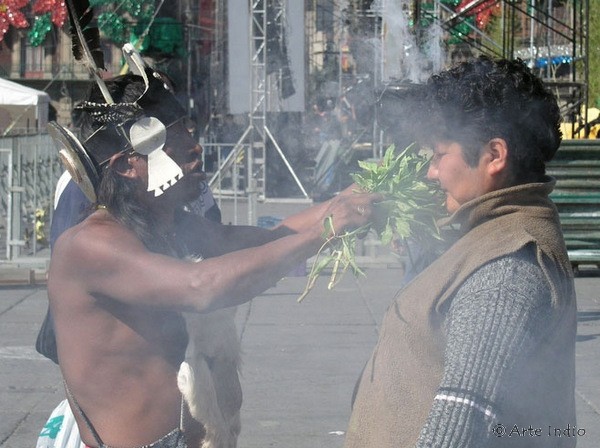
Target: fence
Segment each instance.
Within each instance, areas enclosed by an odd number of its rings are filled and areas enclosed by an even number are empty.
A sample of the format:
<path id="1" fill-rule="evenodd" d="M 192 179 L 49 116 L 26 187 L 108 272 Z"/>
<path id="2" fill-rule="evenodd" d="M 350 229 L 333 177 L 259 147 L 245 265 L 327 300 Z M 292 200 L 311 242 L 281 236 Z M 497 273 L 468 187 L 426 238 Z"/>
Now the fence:
<path id="1" fill-rule="evenodd" d="M 63 171 L 53 142 L 48 134 L 35 134 L 0 138 L 0 242 L 5 250 L 0 250 L 0 260 L 13 261 L 23 256 L 34 255 L 49 246 L 47 240 L 53 209 L 53 199 L 56 182 Z M 246 152 L 242 150 L 239 155 L 239 159 L 232 164 L 229 170 L 219 173 L 215 189 L 215 195 L 220 206 L 222 198 L 233 199 L 234 207 L 235 223 L 238 223 L 238 199 L 247 198 L 245 183 L 243 156 Z M 214 155 L 214 163 L 217 168 L 232 149 L 232 145 L 205 145 Z"/>
<path id="2" fill-rule="evenodd" d="M 52 211 L 54 188 L 62 171 L 56 150 L 50 137 L 44 133 L 35 135 L 0 138 L 0 235 L 6 249 L 0 258 L 11 261 L 26 255 L 34 255 L 47 246 L 47 238 Z"/>

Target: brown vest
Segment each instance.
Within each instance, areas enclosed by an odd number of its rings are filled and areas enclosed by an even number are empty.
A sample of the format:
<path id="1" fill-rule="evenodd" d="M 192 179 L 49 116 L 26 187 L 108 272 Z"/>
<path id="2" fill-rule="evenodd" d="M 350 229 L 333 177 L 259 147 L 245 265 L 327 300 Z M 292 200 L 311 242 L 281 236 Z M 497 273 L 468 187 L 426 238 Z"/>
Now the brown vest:
<path id="1" fill-rule="evenodd" d="M 403 289 L 390 305 L 383 320 L 378 343 L 362 375 L 347 434 L 345 448 L 391 448 L 414 447 L 431 407 L 442 377 L 445 341 L 444 326 L 445 315 L 455 292 L 472 273 L 487 262 L 515 252 L 527 245 L 534 245 L 539 263 L 551 287 L 553 313 L 541 346 L 529 348 L 527 361 L 515 372 L 514 388 L 505 402 L 501 424 L 537 425 L 547 430 L 548 425 L 560 427 L 575 423 L 574 386 L 575 377 L 574 358 L 576 326 L 576 304 L 573 280 L 556 209 L 548 197 L 554 181 L 517 186 L 492 192 L 463 205 L 445 224 L 460 224 L 464 234 L 452 247 Z M 523 439 L 524 446 L 573 446 L 563 439 L 542 437 L 537 440 Z M 496 438 L 500 446 L 521 446 L 516 439 Z"/>

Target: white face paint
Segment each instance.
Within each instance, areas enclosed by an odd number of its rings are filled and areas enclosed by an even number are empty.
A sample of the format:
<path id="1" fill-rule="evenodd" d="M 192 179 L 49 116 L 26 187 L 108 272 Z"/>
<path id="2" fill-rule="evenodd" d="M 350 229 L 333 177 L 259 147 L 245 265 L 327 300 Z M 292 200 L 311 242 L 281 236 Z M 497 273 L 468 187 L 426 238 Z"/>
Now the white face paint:
<path id="1" fill-rule="evenodd" d="M 154 117 L 144 117 L 136 122 L 130 129 L 130 140 L 135 152 L 148 157 L 147 163 L 148 167 L 148 186 L 147 191 L 153 191 L 155 196 L 159 196 L 170 187 L 183 177 L 183 172 L 180 166 L 162 150 L 166 141 L 166 128 L 162 122 Z"/>

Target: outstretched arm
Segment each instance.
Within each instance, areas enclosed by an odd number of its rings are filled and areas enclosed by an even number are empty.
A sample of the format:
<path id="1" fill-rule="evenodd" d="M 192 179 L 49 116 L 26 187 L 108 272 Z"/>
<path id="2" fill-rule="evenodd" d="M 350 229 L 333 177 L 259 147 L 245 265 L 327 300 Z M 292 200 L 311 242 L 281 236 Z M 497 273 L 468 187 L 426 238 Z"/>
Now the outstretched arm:
<path id="1" fill-rule="evenodd" d="M 95 297 L 103 296 L 127 304 L 165 307 L 178 310 L 207 311 L 240 304 L 254 297 L 270 287 L 298 264 L 316 252 L 322 243 L 322 221 L 304 231 L 290 234 L 256 246 L 234 251 L 195 263 L 182 260 L 148 251 L 133 233 L 110 218 L 106 211 L 100 211 L 79 226 L 72 229 L 58 241 L 50 269 L 48 291 L 53 293 L 66 288 L 80 288 L 82 293 Z M 331 203 L 324 211 L 324 215 L 333 214 L 338 231 L 344 228 L 355 228 L 369 222 L 371 211 L 371 203 L 378 199 L 377 195 L 356 194 Z M 237 236 L 233 230 L 229 238 L 231 242 L 221 239 L 223 243 L 235 248 Z"/>
<path id="2" fill-rule="evenodd" d="M 194 240 L 193 246 L 198 248 L 200 253 L 207 257 L 224 254 L 238 250 L 259 246 L 283 237 L 306 232 L 323 232 L 325 219 L 330 215 L 334 215 L 334 224 L 340 230 L 344 227 L 346 222 L 352 223 L 356 220 L 367 223 L 367 212 L 371 217 L 370 206 L 372 202 L 380 200 L 380 196 L 360 193 L 354 193 L 355 187 L 351 186 L 332 199 L 303 210 L 287 218 L 279 225 L 272 229 L 266 229 L 250 226 L 237 226 L 215 224 L 206 220 L 202 221 L 202 230 L 198 232 L 195 225 L 189 232 L 189 240 Z"/>

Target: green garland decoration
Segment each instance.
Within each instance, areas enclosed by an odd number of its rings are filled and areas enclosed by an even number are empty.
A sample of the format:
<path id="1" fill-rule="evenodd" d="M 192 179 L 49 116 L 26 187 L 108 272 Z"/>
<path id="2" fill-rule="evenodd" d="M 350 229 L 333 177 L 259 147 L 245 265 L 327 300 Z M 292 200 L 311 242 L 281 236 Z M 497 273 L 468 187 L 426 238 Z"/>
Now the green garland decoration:
<path id="1" fill-rule="evenodd" d="M 31 45 L 35 47 L 40 46 L 44 41 L 48 33 L 52 30 L 51 13 L 48 12 L 42 15 L 36 17 L 33 25 L 28 33 L 28 38 Z"/>
<path id="2" fill-rule="evenodd" d="M 175 55 L 181 57 L 185 56 L 186 52 L 184 42 L 184 35 L 183 28 L 180 22 L 172 18 L 163 17 L 155 20 L 150 28 L 141 45 L 140 50 L 141 54 L 162 54 Z M 139 39 L 147 28 L 147 22 L 139 22 L 132 34 Z"/>
<path id="3" fill-rule="evenodd" d="M 105 37 L 119 45 L 132 41 L 136 34 L 130 30 L 138 28 L 142 23 L 146 26 L 152 19 L 156 10 L 154 2 L 150 2 L 142 0 L 123 0 L 119 1 L 103 0 L 90 0 L 90 7 L 103 7 L 104 11 L 98 15 L 98 26 L 100 30 Z M 129 19 L 133 19 L 136 24 L 135 26 L 131 26 Z"/>
<path id="4" fill-rule="evenodd" d="M 98 26 L 100 30 L 106 37 L 119 45 L 123 45 L 129 41 L 129 37 L 126 24 L 122 17 L 113 12 L 104 12 L 98 15 Z"/>

